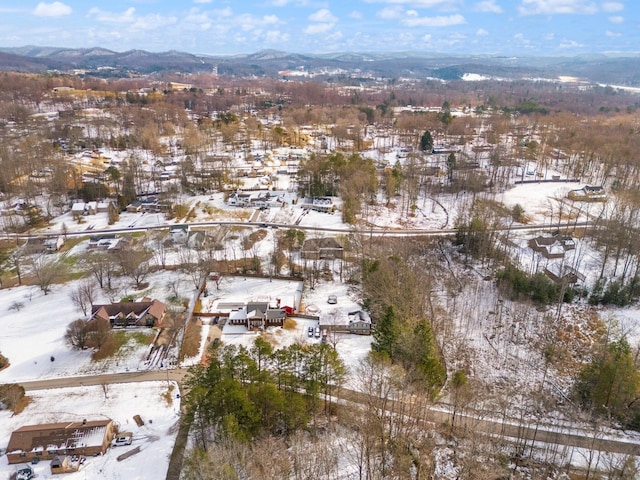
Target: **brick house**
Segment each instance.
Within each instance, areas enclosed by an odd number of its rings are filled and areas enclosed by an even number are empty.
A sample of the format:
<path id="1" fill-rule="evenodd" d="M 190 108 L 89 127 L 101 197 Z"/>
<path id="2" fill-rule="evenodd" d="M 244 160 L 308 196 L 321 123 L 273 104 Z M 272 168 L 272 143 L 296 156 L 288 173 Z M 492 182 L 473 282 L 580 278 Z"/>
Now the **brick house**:
<path id="1" fill-rule="evenodd" d="M 92 310 L 91 321 L 98 321 L 109 322 L 110 327 L 126 327 L 130 326 L 157 327 L 162 324 L 162 320 L 166 312 L 166 305 L 158 300 L 144 297 L 141 301 L 135 302 L 123 302 L 101 305 L 92 305 Z"/>

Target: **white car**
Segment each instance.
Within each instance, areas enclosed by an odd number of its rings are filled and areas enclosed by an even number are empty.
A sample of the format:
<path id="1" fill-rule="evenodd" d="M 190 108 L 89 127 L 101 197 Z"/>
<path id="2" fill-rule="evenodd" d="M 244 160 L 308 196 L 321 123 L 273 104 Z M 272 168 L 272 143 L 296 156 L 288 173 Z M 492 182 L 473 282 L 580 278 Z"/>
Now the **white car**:
<path id="1" fill-rule="evenodd" d="M 125 432 L 121 433 L 117 433 L 112 442 L 112 446 L 114 447 L 119 446 L 124 446 L 131 445 L 132 441 L 132 433 L 130 432 Z"/>
<path id="2" fill-rule="evenodd" d="M 337 296 L 332 294 L 333 295 L 329 295 L 328 298 L 327 302 L 330 304 L 336 304 L 337 302 Z"/>

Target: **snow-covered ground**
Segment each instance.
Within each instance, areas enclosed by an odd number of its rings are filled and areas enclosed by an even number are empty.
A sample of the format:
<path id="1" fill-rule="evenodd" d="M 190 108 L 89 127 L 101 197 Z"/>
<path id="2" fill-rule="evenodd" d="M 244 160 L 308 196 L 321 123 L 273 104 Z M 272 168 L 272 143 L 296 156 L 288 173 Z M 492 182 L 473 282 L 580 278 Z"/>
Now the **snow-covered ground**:
<path id="1" fill-rule="evenodd" d="M 124 350 L 123 355 L 101 361 L 92 361 L 90 351 L 76 351 L 66 345 L 64 337 L 68 324 L 75 320 L 83 317 L 82 312 L 73 303 L 70 298 L 71 293 L 83 280 L 77 280 L 60 285 L 53 285 L 52 291 L 45 296 L 37 286 L 20 286 L 0 290 L 0 328 L 3 333 L 0 337 L 0 352 L 9 359 L 10 366 L 0 372 L 0 383 L 6 383 L 80 375 L 88 375 L 100 373 L 146 370 L 145 359 L 151 346 L 141 346 L 132 341 Z M 123 283 L 120 297 L 131 294 L 135 294 L 141 297 L 145 295 L 163 300 L 171 293 L 169 283 L 177 282 L 178 289 L 185 298 L 190 299 L 195 293 L 190 282 L 176 272 L 160 272 L 149 276 L 148 280 L 150 287 L 143 291 L 137 292 Z M 96 303 L 110 303 L 103 293 Z M 150 334 L 152 330 L 143 329 Z"/>
<path id="2" fill-rule="evenodd" d="M 20 427 L 45 423 L 71 422 L 109 418 L 115 421 L 120 431 L 132 432 L 132 445 L 109 448 L 104 455 L 88 458 L 78 472 L 62 476 L 80 480 L 113 479 L 144 480 L 165 478 L 178 427 L 180 403 L 175 383 L 159 382 L 144 382 L 133 384 L 112 384 L 105 389 L 101 386 L 88 386 L 29 392 L 31 401 L 24 411 L 14 416 L 7 410 L 0 410 L 0 448 L 5 449 L 12 432 Z M 61 476 L 51 474 L 50 461 L 43 461 L 31 466 L 38 479 L 52 479 Z M 1 455 L 0 460 L 0 478 L 9 478 L 22 464 L 9 465 L 6 455 Z M 117 460 L 118 456 L 140 446 L 140 452 L 122 461 Z M 136 414 L 140 416 L 145 424 L 139 428 L 133 418 Z"/>
<path id="3" fill-rule="evenodd" d="M 130 386 L 111 385 L 107 399 L 101 388 L 87 387 L 29 393 L 33 400 L 25 412 L 10 418 L 7 411 L 0 411 L 0 448 L 5 448 L 12 430 L 26 424 L 67 419 L 64 415 L 71 412 L 69 420 L 100 415 L 108 415 L 134 434 L 134 446 L 142 445 L 142 453 L 117 463 L 111 450 L 106 456 L 90 459 L 77 478 L 164 478 L 175 433 L 177 398 L 169 405 L 162 395 L 168 388 L 163 382 Z M 543 357 L 532 354 L 529 343 L 557 333 L 544 325 L 545 313 L 522 314 L 514 304 L 498 305 L 494 284 L 476 279 L 467 283 L 458 298 L 440 299 L 454 322 L 436 333 L 453 341 L 445 346 L 445 354 L 453 356 L 460 354 L 449 366 L 467 368 L 471 374 L 500 389 L 507 379 L 517 379 L 509 387 L 529 391 L 543 384 Z M 12 366 L 0 372 L 0 383 L 108 372 L 144 370 L 149 346 L 132 346 L 123 356 L 100 362 L 91 362 L 90 353 L 71 350 L 64 342 L 64 332 L 71 321 L 82 316 L 68 296 L 79 283 L 72 281 L 64 285 L 54 285 L 52 292 L 46 296 L 35 286 L 0 289 L 0 352 L 10 360 Z M 347 313 L 360 309 L 358 293 L 339 281 L 320 281 L 312 288 L 301 288 L 300 282 L 248 277 L 228 277 L 221 282 L 219 289 L 209 286 L 210 295 L 203 299 L 202 308 L 213 308 L 213 303 L 280 299 L 283 305 L 299 301 L 299 311 L 318 315 L 321 323 L 347 322 Z M 260 211 L 225 205 L 222 194 L 183 196 L 178 200 L 191 211 L 190 222 L 251 220 L 257 222 L 339 229 L 347 233 L 353 228 L 343 223 L 339 211 L 334 214 L 303 210 L 293 192 L 287 192 L 284 206 Z M 515 186 L 495 197 L 510 208 L 520 203 L 529 222 L 544 225 L 570 220 L 583 223 L 599 215 L 603 204 L 574 202 L 567 200 L 567 192 L 582 185 L 574 183 L 535 183 Z M 403 212 L 398 197 L 387 206 L 384 201 L 365 208 L 360 217 L 364 225 L 394 229 L 452 228 L 467 193 L 440 195 L 436 199 L 420 195 L 410 216 Z M 135 227 L 139 228 L 184 223 L 184 219 L 166 220 L 162 214 L 122 213 L 115 225 L 108 225 L 107 213 L 85 216 L 80 224 L 67 212 L 53 220 L 41 233 L 55 233 Z M 244 327 L 225 325 L 222 334 L 222 343 L 250 346 L 258 335 L 265 335 L 276 345 L 320 341 L 307 335 L 308 327 L 317 325 L 315 320 L 296 318 L 294 328 L 271 328 L 264 333 L 247 332 Z M 194 284 L 186 277 L 174 271 L 152 274 L 148 280 L 150 288 L 138 293 L 124 283 L 120 287 L 119 295 L 139 294 L 165 299 L 178 278 L 177 289 L 182 297 L 192 301 Z M 353 371 L 370 350 L 371 336 L 340 335 L 335 346 L 348 367 Z M 589 281 L 593 281 L 598 252 L 581 242 L 567 257 L 566 263 L 580 267 Z M 621 326 L 636 342 L 640 341 L 640 308 L 613 311 Z M 520 263 L 531 266 L 540 261 L 526 245 L 528 234 L 514 235 L 510 239 Z M 268 228 L 267 235 L 253 250 L 265 259 L 273 249 L 279 230 Z M 131 420 L 135 413 L 154 420 L 139 430 Z M 236 246 L 246 232 L 242 231 L 236 240 L 225 239 L 225 248 L 219 255 L 226 255 L 230 244 Z M 36 466 L 36 473 L 47 479 L 48 462 Z M 279 188 L 289 190 L 288 175 L 279 177 Z M 6 463 L 6 456 L 0 465 L 0 476 L 13 471 Z M 210 327 L 203 325 L 201 349 L 205 347 Z M 87 247 L 85 240 L 72 249 L 70 254 L 80 253 Z M 393 165 L 396 155 L 394 151 L 381 160 Z M 337 304 L 327 303 L 328 295 L 337 295 Z M 330 233 L 307 233 L 307 238 Z M 575 310 L 578 319 L 583 312 Z"/>

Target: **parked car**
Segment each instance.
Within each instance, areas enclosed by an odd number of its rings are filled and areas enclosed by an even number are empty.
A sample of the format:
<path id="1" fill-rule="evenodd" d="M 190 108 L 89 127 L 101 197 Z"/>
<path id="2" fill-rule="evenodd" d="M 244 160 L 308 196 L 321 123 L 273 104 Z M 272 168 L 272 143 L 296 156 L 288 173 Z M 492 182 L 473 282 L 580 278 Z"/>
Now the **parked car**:
<path id="1" fill-rule="evenodd" d="M 24 466 L 17 471 L 15 476 L 16 480 L 30 480 L 35 477 L 33 470 L 28 466 Z"/>
<path id="2" fill-rule="evenodd" d="M 308 328 L 308 337 L 313 337 L 314 335 L 314 327 L 312 326 Z"/>
<path id="3" fill-rule="evenodd" d="M 332 294 L 333 295 L 329 295 L 328 298 L 327 302 L 330 304 L 336 304 L 337 302 L 337 296 Z"/>
<path id="4" fill-rule="evenodd" d="M 315 329 L 314 334 L 316 338 L 320 338 L 321 334 L 320 329 L 319 327 L 315 327 Z"/>
<path id="5" fill-rule="evenodd" d="M 117 433 L 112 442 L 112 447 L 119 446 L 124 446 L 131 445 L 132 441 L 132 433 L 130 432 L 124 432 L 120 433 Z"/>

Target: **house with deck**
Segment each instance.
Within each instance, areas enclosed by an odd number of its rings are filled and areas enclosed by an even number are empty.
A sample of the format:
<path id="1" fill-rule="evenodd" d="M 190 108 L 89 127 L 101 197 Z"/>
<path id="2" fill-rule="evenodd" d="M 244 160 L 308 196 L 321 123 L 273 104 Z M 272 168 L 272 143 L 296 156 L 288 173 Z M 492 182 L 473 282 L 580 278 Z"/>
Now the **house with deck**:
<path id="1" fill-rule="evenodd" d="M 24 426 L 12 432 L 6 451 L 7 460 L 9 464 L 36 462 L 40 460 L 51 460 L 57 456 L 76 455 L 92 456 L 105 453 L 116 431 L 116 427 L 112 420 L 108 419 L 88 420 Z"/>
<path id="2" fill-rule="evenodd" d="M 301 253 L 302 258 L 310 260 L 331 259 L 342 259 L 344 256 L 344 248 L 334 237 L 328 237 L 324 238 L 314 238 L 308 239 L 304 242 Z"/>

